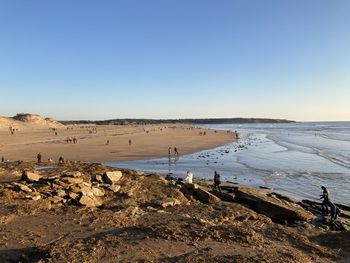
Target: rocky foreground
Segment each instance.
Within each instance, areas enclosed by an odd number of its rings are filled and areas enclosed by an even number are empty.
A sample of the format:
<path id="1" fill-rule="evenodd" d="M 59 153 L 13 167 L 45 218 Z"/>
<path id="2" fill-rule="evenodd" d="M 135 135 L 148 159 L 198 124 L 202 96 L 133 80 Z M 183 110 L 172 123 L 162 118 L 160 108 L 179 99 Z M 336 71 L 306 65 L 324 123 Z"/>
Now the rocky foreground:
<path id="1" fill-rule="evenodd" d="M 184 184 L 171 178 L 166 179 L 156 174 L 145 174 L 135 170 L 111 168 L 100 164 L 68 163 L 61 166 L 49 164 L 38 165 L 26 162 L 0 163 L 0 262 L 254 262 L 349 262 L 350 254 L 350 232 L 346 231 L 350 225 L 349 214 L 345 211 L 335 225 L 319 214 L 319 204 L 311 202 L 297 203 L 279 194 L 232 184 L 224 185 L 224 192 L 210 191 L 203 182 L 196 184 Z"/>

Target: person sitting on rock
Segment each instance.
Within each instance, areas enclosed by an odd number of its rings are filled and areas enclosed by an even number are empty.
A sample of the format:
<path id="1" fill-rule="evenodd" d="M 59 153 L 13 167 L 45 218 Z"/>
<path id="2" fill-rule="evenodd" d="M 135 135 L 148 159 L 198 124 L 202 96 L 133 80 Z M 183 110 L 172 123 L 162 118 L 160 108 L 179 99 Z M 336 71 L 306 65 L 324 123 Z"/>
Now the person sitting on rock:
<path id="1" fill-rule="evenodd" d="M 329 197 L 329 193 L 328 189 L 324 186 L 321 186 L 321 188 L 323 191 L 322 195 L 321 195 L 320 199 L 323 199 L 322 206 L 322 213 L 327 215 L 328 213 L 329 215 L 329 210 L 328 206 L 332 207 L 332 205 L 334 206 L 330 201 Z"/>
<path id="2" fill-rule="evenodd" d="M 220 176 L 217 172 L 216 170 L 214 173 L 214 180 L 213 189 L 216 189 L 220 191 L 221 193 L 221 185 L 220 187 L 221 183 Z"/>
<path id="3" fill-rule="evenodd" d="M 187 176 L 184 181 L 184 182 L 188 183 L 192 183 L 193 177 L 193 176 L 192 172 L 188 171 L 187 172 Z"/>
<path id="4" fill-rule="evenodd" d="M 59 164 L 63 164 L 64 163 L 64 159 L 63 156 L 60 156 L 59 159 Z"/>

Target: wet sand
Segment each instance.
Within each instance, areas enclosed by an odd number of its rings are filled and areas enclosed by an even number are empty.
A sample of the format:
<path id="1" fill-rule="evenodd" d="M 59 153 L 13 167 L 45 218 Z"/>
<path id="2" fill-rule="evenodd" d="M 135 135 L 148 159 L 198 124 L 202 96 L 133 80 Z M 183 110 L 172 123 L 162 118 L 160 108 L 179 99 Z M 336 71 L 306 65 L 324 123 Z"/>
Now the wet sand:
<path id="1" fill-rule="evenodd" d="M 186 154 L 223 145 L 235 139 L 234 133 L 223 131 L 217 131 L 192 127 L 184 125 L 125 125 L 121 126 L 113 125 L 107 126 L 71 126 L 63 128 L 59 128 L 56 136 L 54 131 L 47 128 L 29 128 L 20 130 L 12 135 L 7 131 L 4 130 L 0 131 L 0 157 L 4 156 L 5 160 L 19 160 L 32 161 L 36 159 L 37 153 L 41 152 L 43 161 L 50 158 L 57 162 L 59 156 L 63 156 L 67 160 L 77 160 L 91 162 L 113 162 L 135 160 L 150 159 L 168 156 L 168 147 L 177 147 L 180 156 Z M 71 142 L 67 143 L 67 138 L 75 138 L 77 139 L 77 144 Z M 131 139 L 131 145 L 128 144 Z M 97 129 L 96 133 L 93 128 Z"/>

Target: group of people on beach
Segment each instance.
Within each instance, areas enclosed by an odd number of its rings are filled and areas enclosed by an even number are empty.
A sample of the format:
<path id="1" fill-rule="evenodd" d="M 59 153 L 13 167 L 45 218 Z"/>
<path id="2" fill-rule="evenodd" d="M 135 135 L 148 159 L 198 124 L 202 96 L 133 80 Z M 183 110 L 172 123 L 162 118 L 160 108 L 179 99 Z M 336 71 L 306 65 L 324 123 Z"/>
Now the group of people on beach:
<path id="1" fill-rule="evenodd" d="M 9 130 L 12 136 L 16 131 L 17 133 L 18 129 L 19 128 L 14 128 L 11 126 L 10 125 Z"/>
<path id="2" fill-rule="evenodd" d="M 168 155 L 169 159 L 173 156 L 176 158 L 174 159 L 178 159 L 179 157 L 179 153 L 177 147 L 173 147 L 175 148 L 173 150 L 172 147 L 169 147 L 168 150 Z"/>
<path id="3" fill-rule="evenodd" d="M 322 195 L 320 195 L 320 199 L 324 199 L 321 205 L 322 207 L 322 211 L 323 215 L 330 215 L 330 219 L 332 223 L 333 222 L 340 216 L 341 212 L 341 211 L 334 203 L 330 201 L 330 195 L 328 189 L 324 186 L 320 187 L 323 191 Z M 213 190 L 217 190 L 221 192 L 221 181 L 220 174 L 217 173 L 217 171 L 214 171 L 213 183 L 212 188 Z M 191 171 L 187 171 L 186 177 L 183 182 L 189 183 L 193 183 L 193 174 Z"/>
<path id="4" fill-rule="evenodd" d="M 37 155 L 37 163 L 40 164 L 42 163 L 42 155 L 40 151 Z M 59 164 L 63 164 L 65 161 L 63 156 L 60 156 L 58 162 Z M 52 163 L 54 161 L 50 158 L 47 159 L 48 163 Z"/>
<path id="5" fill-rule="evenodd" d="M 66 138 L 66 143 L 70 143 L 77 144 L 78 140 L 76 137 L 71 138 L 69 137 Z"/>
<path id="6" fill-rule="evenodd" d="M 217 173 L 217 171 L 214 171 L 213 185 L 212 188 L 213 190 L 217 190 L 221 192 L 221 181 L 220 174 Z M 185 177 L 184 182 L 189 183 L 193 183 L 193 173 L 191 171 L 187 171 L 186 178 Z"/>

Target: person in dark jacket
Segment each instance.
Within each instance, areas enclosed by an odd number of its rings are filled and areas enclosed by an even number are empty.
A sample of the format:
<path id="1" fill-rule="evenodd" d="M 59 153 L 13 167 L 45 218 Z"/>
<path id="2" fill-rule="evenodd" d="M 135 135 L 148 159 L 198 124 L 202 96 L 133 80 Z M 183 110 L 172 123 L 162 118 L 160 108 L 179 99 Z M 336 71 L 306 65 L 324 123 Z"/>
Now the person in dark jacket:
<path id="1" fill-rule="evenodd" d="M 37 163 L 41 163 L 42 157 L 41 153 L 39 152 L 37 155 Z"/>
<path id="2" fill-rule="evenodd" d="M 214 173 L 214 182 L 213 189 L 216 189 L 220 191 L 221 193 L 221 185 L 220 187 L 221 183 L 220 176 L 217 172 L 216 170 Z"/>
<path id="3" fill-rule="evenodd" d="M 330 202 L 329 193 L 328 189 L 324 186 L 321 186 L 321 188 L 323 191 L 322 195 L 321 195 L 320 199 L 323 199 L 322 206 L 322 210 L 323 214 L 329 214 L 329 208 L 327 207 L 333 207 L 334 205 Z"/>

